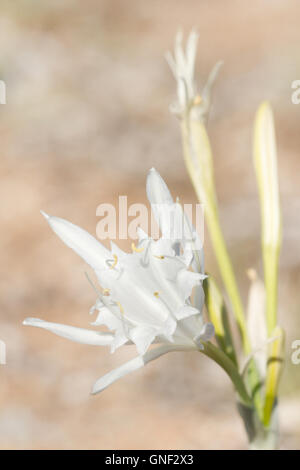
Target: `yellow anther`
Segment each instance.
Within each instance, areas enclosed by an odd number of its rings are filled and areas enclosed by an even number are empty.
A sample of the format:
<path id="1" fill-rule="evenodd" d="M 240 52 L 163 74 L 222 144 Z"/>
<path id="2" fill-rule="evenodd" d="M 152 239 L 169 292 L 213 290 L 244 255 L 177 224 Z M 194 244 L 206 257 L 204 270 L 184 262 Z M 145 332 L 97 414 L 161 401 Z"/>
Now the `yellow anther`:
<path id="1" fill-rule="evenodd" d="M 116 302 L 116 303 L 120 310 L 121 314 L 124 314 L 124 310 L 120 302 Z"/>
<path id="2" fill-rule="evenodd" d="M 103 293 L 102 291 L 103 295 L 107 296 L 110 295 L 110 290 L 108 289 L 103 289 Z"/>
<path id="3" fill-rule="evenodd" d="M 157 292 L 154 292 L 154 296 L 157 297 L 159 297 L 159 292 L 155 291 Z"/>
<path id="4" fill-rule="evenodd" d="M 154 255 L 155 257 L 162 260 L 165 259 L 165 256 L 161 255 L 157 256 L 159 255 Z"/>
<path id="5" fill-rule="evenodd" d="M 144 247 L 138 248 L 136 246 L 134 242 L 132 242 L 131 247 L 133 252 L 136 252 L 140 253 L 144 251 Z"/>
<path id="6" fill-rule="evenodd" d="M 116 254 L 113 255 L 114 261 L 109 267 L 111 269 L 112 269 L 117 265 L 118 259 L 118 258 Z"/>
<path id="7" fill-rule="evenodd" d="M 202 97 L 199 95 L 197 95 L 194 100 L 194 105 L 196 105 L 196 106 L 201 104 L 202 101 Z"/>

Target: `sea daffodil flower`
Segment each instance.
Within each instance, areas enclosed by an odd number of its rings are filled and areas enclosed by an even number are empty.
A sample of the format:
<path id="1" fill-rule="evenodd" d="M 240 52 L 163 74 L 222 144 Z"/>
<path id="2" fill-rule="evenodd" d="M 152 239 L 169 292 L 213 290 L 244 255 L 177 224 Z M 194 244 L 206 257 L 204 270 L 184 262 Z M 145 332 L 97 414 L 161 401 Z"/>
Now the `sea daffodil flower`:
<path id="1" fill-rule="evenodd" d="M 175 78 L 177 83 L 177 95 L 178 101 L 171 106 L 171 111 L 180 117 L 190 114 L 192 119 L 197 119 L 205 121 L 209 111 L 211 99 L 211 90 L 220 68 L 224 62 L 221 61 L 217 62 L 211 71 L 205 85 L 200 94 L 198 91 L 194 76 L 195 72 L 195 62 L 197 49 L 198 35 L 195 31 L 191 32 L 188 37 L 185 50 L 183 46 L 183 35 L 180 30 L 176 36 L 174 55 L 170 52 L 167 52 L 166 59 Z"/>
<path id="2" fill-rule="evenodd" d="M 93 268 L 101 287 L 95 304 L 91 310 L 92 314 L 97 313 L 97 318 L 91 323 L 94 327 L 105 326 L 108 331 L 85 329 L 49 322 L 34 318 L 27 318 L 23 324 L 45 329 L 55 334 L 80 343 L 101 346 L 110 346 L 112 352 L 126 344 L 135 344 L 138 356 L 102 377 L 93 386 L 92 393 L 98 393 L 123 376 L 142 367 L 147 363 L 170 351 L 203 349 L 202 342 L 208 341 L 214 334 L 213 324 L 204 322 L 202 314 L 204 299 L 202 284 L 204 278 L 202 261 L 199 265 L 195 264 L 196 257 L 202 259 L 199 240 L 196 244 L 197 250 L 194 249 L 196 235 L 183 212 L 179 202 L 174 202 L 164 181 L 153 168 L 147 177 L 147 194 L 161 229 L 162 237 L 155 241 L 142 230 L 138 228 L 138 243 L 132 246 L 132 253 L 125 253 L 112 242 L 110 250 L 81 228 L 61 218 L 53 217 L 43 213 L 53 231 L 89 265 Z M 197 291 L 197 307 L 192 305 L 191 296 L 194 287 Z M 186 228 L 182 233 L 177 229 L 183 225 L 193 232 L 192 238 L 186 236 Z M 152 342 L 158 346 L 149 349 Z M 198 265 L 199 269 L 191 270 Z"/>

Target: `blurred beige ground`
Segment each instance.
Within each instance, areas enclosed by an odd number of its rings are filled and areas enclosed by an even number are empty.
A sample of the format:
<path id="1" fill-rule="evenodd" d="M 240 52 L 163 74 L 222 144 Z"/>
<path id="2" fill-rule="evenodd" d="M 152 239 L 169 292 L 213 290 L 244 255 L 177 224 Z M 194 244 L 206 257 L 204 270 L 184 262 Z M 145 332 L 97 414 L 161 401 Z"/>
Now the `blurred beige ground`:
<path id="1" fill-rule="evenodd" d="M 39 213 L 40 209 L 67 218 L 95 234 L 97 220 L 95 209 L 102 202 L 118 203 L 118 195 L 128 194 L 129 202 L 145 202 L 145 176 L 150 167 L 155 166 L 166 179 L 174 195 L 180 195 L 183 202 L 196 202 L 183 165 L 177 120 L 167 110 L 175 95 L 175 85 L 163 57 L 165 51 L 172 47 L 174 35 L 180 26 L 187 32 L 193 25 L 199 30 L 198 75 L 201 85 L 216 60 L 226 61 L 216 86 L 209 128 L 215 155 L 216 177 L 223 225 L 245 299 L 247 292 L 246 269 L 251 266 L 260 269 L 259 213 L 251 152 L 251 135 L 254 112 L 262 99 L 269 99 L 274 107 L 278 140 L 280 180 L 283 210 L 284 238 L 280 277 L 280 319 L 287 332 L 287 365 L 282 383 L 281 416 L 283 448 L 300 448 L 300 367 L 290 364 L 291 342 L 300 338 L 300 251 L 299 247 L 300 227 L 300 106 L 291 104 L 291 82 L 300 78 L 300 55 L 299 2 L 295 0 L 254 0 L 250 2 L 203 0 L 185 2 L 146 0 L 107 0 L 65 1 L 2 0 L 0 20 L 0 78 L 7 84 L 7 105 L 0 105 L 1 154 L 0 173 L 1 226 L 0 309 L 0 338 L 7 343 L 7 366 L 0 366 L 0 448 L 71 448 L 243 449 L 246 445 L 244 431 L 237 415 L 230 383 L 224 373 L 205 358 L 192 353 L 169 355 L 118 382 L 98 397 L 89 396 L 91 385 L 100 376 L 135 353 L 123 348 L 113 355 L 104 349 L 74 344 L 43 331 L 22 327 L 21 322 L 27 315 L 85 327 L 90 320 L 88 312 L 96 298 L 84 275 L 85 265 L 53 235 Z M 206 236 L 207 271 L 217 272 L 209 241 Z"/>

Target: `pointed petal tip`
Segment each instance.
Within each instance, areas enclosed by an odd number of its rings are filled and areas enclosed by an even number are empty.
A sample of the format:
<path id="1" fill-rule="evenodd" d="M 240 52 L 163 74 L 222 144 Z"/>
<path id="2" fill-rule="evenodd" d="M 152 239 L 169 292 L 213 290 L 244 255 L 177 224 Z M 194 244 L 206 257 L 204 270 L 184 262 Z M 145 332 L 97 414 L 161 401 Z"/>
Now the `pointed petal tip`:
<path id="1" fill-rule="evenodd" d="M 25 319 L 24 319 L 22 323 L 25 326 L 34 326 L 38 323 L 40 323 L 44 321 L 36 318 L 30 317 L 29 317 Z"/>
<path id="2" fill-rule="evenodd" d="M 40 210 L 40 212 L 44 217 L 47 221 L 48 220 L 50 219 L 50 215 L 49 215 L 45 212 L 42 210 Z"/>
<path id="3" fill-rule="evenodd" d="M 97 381 L 92 387 L 90 394 L 90 395 L 94 396 L 98 394 L 103 391 L 106 387 L 101 387 L 97 386 Z"/>

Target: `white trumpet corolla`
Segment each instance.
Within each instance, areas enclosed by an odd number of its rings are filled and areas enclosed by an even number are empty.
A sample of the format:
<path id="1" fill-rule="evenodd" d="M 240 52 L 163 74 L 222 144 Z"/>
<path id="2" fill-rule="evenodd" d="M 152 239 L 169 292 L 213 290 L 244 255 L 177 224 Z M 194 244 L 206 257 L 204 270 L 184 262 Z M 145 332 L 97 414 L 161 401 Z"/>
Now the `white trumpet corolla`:
<path id="1" fill-rule="evenodd" d="M 204 300 L 202 282 L 204 278 L 201 251 L 193 248 L 200 244 L 194 231 L 192 239 L 186 236 L 186 229 L 178 230 L 182 225 L 191 229 L 179 203 L 174 202 L 164 181 L 153 168 L 147 177 L 147 194 L 152 207 L 161 229 L 162 237 L 157 240 L 150 239 L 143 230 L 138 229 L 138 246 L 132 244 L 132 253 L 125 253 L 112 242 L 110 251 L 83 229 L 63 219 L 43 214 L 55 233 L 93 268 L 101 287 L 95 304 L 90 311 L 97 314 L 93 327 L 104 326 L 108 331 L 84 329 L 28 317 L 23 324 L 45 329 L 60 336 L 80 343 L 101 346 L 110 346 L 112 352 L 122 345 L 135 344 L 138 352 L 138 356 L 100 378 L 93 386 L 92 393 L 98 393 L 115 381 L 130 372 L 139 369 L 147 363 L 168 352 L 182 350 L 199 350 L 203 348 L 202 342 L 208 341 L 214 334 L 213 324 L 204 322 L 202 311 Z M 191 295 L 194 288 L 197 292 L 197 308 L 191 303 Z M 152 342 L 158 345 L 149 349 Z"/>

